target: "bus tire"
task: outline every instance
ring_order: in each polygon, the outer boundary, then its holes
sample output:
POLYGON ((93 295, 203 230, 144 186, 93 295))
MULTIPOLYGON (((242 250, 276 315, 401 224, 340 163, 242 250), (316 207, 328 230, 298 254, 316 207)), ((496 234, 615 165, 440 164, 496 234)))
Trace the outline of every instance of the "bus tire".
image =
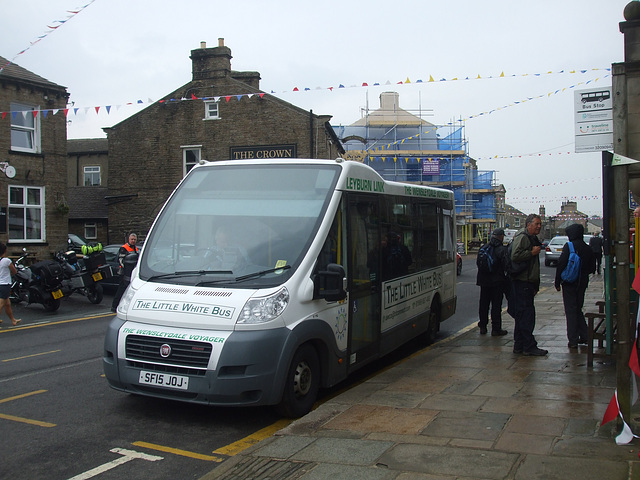
POLYGON ((425 339, 427 344, 431 344, 435 343, 438 331, 439 331, 440 317, 440 308, 438 302, 434 300, 432 303, 429 313, 427 330, 425 333, 425 339))
POLYGON ((288 371, 281 402, 276 408, 277 412, 282 416, 289 418, 297 418, 303 416, 311 410, 316 400, 319 389, 320 377, 320 364, 317 352, 313 346, 309 344, 304 344, 296 351, 288 371))

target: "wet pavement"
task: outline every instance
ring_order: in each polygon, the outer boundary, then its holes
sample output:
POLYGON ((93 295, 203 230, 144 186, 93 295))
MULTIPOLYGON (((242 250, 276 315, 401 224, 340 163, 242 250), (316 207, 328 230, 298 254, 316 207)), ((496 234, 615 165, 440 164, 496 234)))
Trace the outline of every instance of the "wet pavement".
MULTIPOLYGON (((566 326, 561 293, 550 286, 542 288, 535 301, 537 314, 535 334, 540 347, 550 351, 546 357, 529 357, 513 353, 513 319, 504 313, 503 325, 510 333, 504 337, 481 336, 475 324, 455 335, 416 353, 328 400, 313 411, 264 440, 221 463, 201 480, 225 479, 378 480, 406 480, 501 479, 531 480, 640 479, 640 463, 638 441, 626 446, 615 445, 616 422, 599 425, 615 389, 616 370, 614 357, 596 357, 593 368, 587 368, 586 345, 572 351, 567 347, 566 326)), ((595 311, 595 301, 603 299, 603 277, 593 276, 585 301, 585 311, 595 311)))

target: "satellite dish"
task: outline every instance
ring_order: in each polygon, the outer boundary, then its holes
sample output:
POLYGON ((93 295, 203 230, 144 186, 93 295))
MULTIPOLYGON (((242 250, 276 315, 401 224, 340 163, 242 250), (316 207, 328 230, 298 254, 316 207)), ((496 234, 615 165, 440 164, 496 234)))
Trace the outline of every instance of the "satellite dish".
POLYGON ((5 175, 9 178, 14 178, 16 174, 16 170, 15 167, 8 165, 5 170, 5 175))

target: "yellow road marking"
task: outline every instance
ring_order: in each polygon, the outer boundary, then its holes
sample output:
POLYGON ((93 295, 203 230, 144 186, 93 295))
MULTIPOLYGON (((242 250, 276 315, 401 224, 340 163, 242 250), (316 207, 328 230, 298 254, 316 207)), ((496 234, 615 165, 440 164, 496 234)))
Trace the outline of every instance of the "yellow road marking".
POLYGON ((29 419, 24 418, 11 415, 0 414, 0 418, 4 418, 5 419, 28 424, 44 427, 54 427, 57 425, 55 424, 29 419))
POLYGON ((30 355, 19 357, 14 358, 10 359, 6 359, 2 360, 2 362, 6 362, 18 360, 43 355, 60 352, 62 350, 53 350, 53 351, 38 353, 30 355))
MULTIPOLYGON (((46 427, 55 427, 56 424, 29 419, 24 418, 11 415, 4 414, 0 414, 0 418, 39 426, 46 427)), ((0 403, 4 403, 15 400, 28 397, 30 396, 47 392, 47 390, 39 390, 6 398, 0 399, 0 403)))
POLYGON ((183 450, 165 446, 144 442, 139 441, 133 443, 133 445, 141 447, 164 452, 201 460, 216 462, 221 462, 225 460, 224 458, 211 456, 183 450))
POLYGON ((31 329, 40 327, 70 323, 98 318, 115 316, 112 312, 107 314, 95 315, 91 316, 72 319, 57 321, 55 322, 39 323, 35 325, 29 325, 19 326, 9 329, 1 329, 0 334, 5 333, 18 331, 26 329, 31 329))
POLYGON ((4 403, 10 401, 27 397, 32 395, 41 394, 39 393, 44 393, 48 390, 39 390, 31 392, 3 399, 0 399, 0 403, 4 403))
POLYGON ((244 438, 226 446, 216 450, 213 453, 233 456, 263 440, 271 436, 279 430, 289 425, 293 420, 282 419, 269 426, 262 429, 244 438))

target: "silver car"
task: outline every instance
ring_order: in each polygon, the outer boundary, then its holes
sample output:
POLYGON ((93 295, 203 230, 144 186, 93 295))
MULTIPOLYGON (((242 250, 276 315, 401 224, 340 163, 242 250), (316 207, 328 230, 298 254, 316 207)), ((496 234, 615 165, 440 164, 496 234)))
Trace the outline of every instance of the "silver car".
MULTIPOLYGON (((545 251, 545 266, 551 266, 552 263, 557 264, 558 261, 562 252, 563 247, 568 241, 568 236, 557 236, 552 238, 548 245, 546 246, 545 251)), ((586 244, 588 245, 592 235, 584 235, 583 237, 586 244)))

